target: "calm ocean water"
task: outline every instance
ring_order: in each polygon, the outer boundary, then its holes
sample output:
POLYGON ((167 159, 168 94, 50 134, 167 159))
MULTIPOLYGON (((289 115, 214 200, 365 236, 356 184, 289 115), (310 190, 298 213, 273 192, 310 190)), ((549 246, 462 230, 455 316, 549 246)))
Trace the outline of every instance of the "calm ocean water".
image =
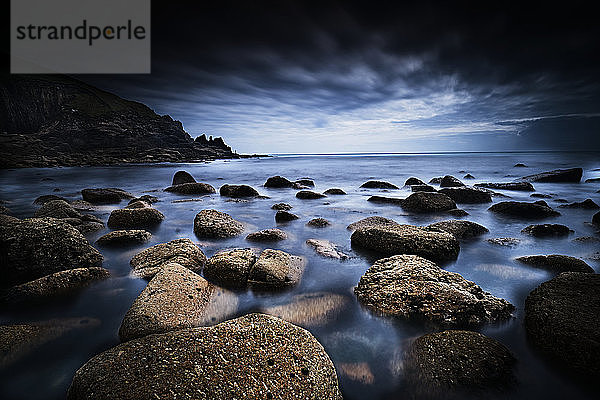
MULTIPOLYGON (((395 399, 403 386, 400 370, 402 351, 408 340, 427 332, 425 328, 413 322, 376 316, 359 305, 351 290, 375 258, 351 248, 347 224, 372 215, 381 215, 402 223, 422 225, 449 218, 441 214, 412 215, 393 205, 376 205, 365 200, 377 190, 358 189, 368 179, 386 180, 400 186, 412 175, 427 181, 433 177, 449 174, 461 179, 468 172, 477 178, 464 183, 509 181, 521 176, 557 168, 582 167, 585 174, 580 184, 534 183, 537 192, 552 194, 549 205, 558 206, 556 199, 579 201, 589 198, 600 204, 599 184, 583 183, 586 178, 600 177, 600 158, 598 153, 455 153, 437 154, 281 155, 271 158, 218 161, 208 163, 4 170, 0 172, 0 197, 16 217, 31 217, 37 208, 31 202, 40 195, 56 194, 72 200, 79 199, 81 189, 95 187, 118 187, 139 195, 151 190, 161 199, 154 206, 166 215, 165 221, 152 231, 154 236, 148 244, 122 250, 100 249, 104 256, 104 267, 111 271, 112 278, 92 285, 72 298, 29 308, 14 309, 0 314, 0 323, 5 324, 70 317, 98 319, 101 323, 88 329, 75 331, 49 344, 0 373, 0 399, 63 399, 74 372, 92 356, 119 343, 117 331, 125 313, 147 282, 130 276, 129 260, 134 254, 151 245, 187 236, 197 242, 208 257, 224 247, 249 247, 244 235, 229 240, 209 241, 193 236, 193 218, 199 210, 213 208, 228 213, 248 226, 246 233, 277 226, 271 204, 287 201, 301 219, 279 226, 289 234, 288 240, 259 247, 279 249, 308 258, 308 265, 300 285, 284 293, 255 295, 251 291, 240 293, 238 316, 267 305, 283 303, 296 294, 326 291, 346 295, 352 306, 336 320, 324 326, 310 330, 324 346, 337 368, 345 399, 395 399), (202 201, 177 203, 172 200, 199 196, 178 196, 161 190, 170 185, 173 174, 183 168, 198 180, 219 187, 225 183, 250 185, 271 198, 240 202, 228 202, 217 194, 203 197, 202 201), (296 199, 292 189, 268 189, 261 187, 268 176, 280 175, 293 179, 308 177, 315 180, 317 192, 336 186, 349 194, 308 201, 296 199), (311 237, 330 240, 353 257, 345 262, 319 257, 304 242, 311 237), (340 364, 359 363, 367 364, 374 376, 373 384, 362 384, 340 373, 340 364), (334 224, 324 229, 309 228, 304 224, 313 217, 324 217, 334 224), (528 168, 513 168, 515 163, 525 163, 528 168)), ((583 258, 598 272, 600 262, 585 258, 599 250, 597 243, 573 242, 576 237, 598 235, 589 223, 594 210, 560 209, 562 215, 550 221, 567 225, 576 232, 567 238, 537 239, 525 236, 519 232, 529 222, 497 216, 487 211, 488 204, 458 205, 470 213, 465 219, 485 225, 491 232, 480 238, 462 243, 458 260, 442 266, 480 284, 483 289, 516 305, 515 318, 504 324, 484 327, 480 331, 504 343, 518 359, 516 371, 520 384, 513 390, 498 397, 519 399, 540 398, 598 398, 597 389, 574 384, 539 358, 527 344, 523 327, 523 308, 526 295, 540 283, 551 278, 550 273, 514 262, 515 257, 532 254, 565 254, 583 258), (513 248, 495 246, 486 242, 485 238, 506 236, 521 238, 523 243, 513 248)), ((500 191, 516 200, 533 201, 527 192, 500 191)), ((114 206, 102 206, 96 214, 106 221, 114 206)), ((405 197, 411 192, 403 188, 384 195, 405 197)), ((91 243, 109 230, 87 235, 91 243)))

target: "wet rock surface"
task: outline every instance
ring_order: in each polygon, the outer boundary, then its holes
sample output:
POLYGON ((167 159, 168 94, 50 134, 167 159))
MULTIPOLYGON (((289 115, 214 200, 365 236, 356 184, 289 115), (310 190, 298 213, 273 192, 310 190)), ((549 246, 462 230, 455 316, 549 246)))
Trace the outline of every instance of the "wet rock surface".
POLYGON ((277 203, 271 206, 271 208, 275 210, 279 210, 288 211, 292 209, 293 207, 290 205, 286 203, 277 203))
POLYGON ((83 200, 93 204, 115 204, 119 203, 123 200, 131 199, 135 197, 134 195, 121 189, 115 188, 93 188, 91 189, 83 189, 81 192, 83 200))
POLYGON ((487 203, 492 202, 491 192, 485 190, 464 186, 463 187, 459 187, 443 188, 438 191, 444 194, 449 197, 457 203, 472 204, 483 203, 487 203))
POLYGON ((274 227, 273 229, 267 229, 256 232, 251 233, 247 235, 246 240, 250 241, 261 242, 270 242, 284 240, 288 238, 288 235, 283 231, 274 227))
POLYGON ((521 243, 521 240, 517 238, 505 237, 500 237, 498 238, 493 238, 487 239, 487 243, 488 242, 495 245, 510 247, 513 247, 521 243))
POLYGON ((441 230, 449 233, 453 235, 458 239, 467 239, 476 237, 484 234, 490 231, 487 228, 481 225, 474 222, 462 220, 449 220, 445 221, 442 221, 428 225, 427 228, 441 230))
POLYGON ((196 216, 194 220, 194 233, 201 238, 227 238, 239 235, 244 231, 244 225, 240 222, 234 219, 229 214, 210 209, 200 211, 196 216))
POLYGON ((487 210, 500 214, 512 217, 526 219, 538 219, 557 216, 561 214, 559 212, 554 210, 541 200, 533 203, 512 201, 505 201, 493 205, 487 210))
POLYGON ((152 237, 151 233, 145 230, 117 230, 106 234, 97 239, 96 243, 103 246, 126 246, 130 245, 139 244, 146 242, 152 237))
POLYGON ((186 328, 216 324, 237 310, 237 297, 232 293, 222 289, 210 283, 194 272, 176 263, 168 263, 156 274, 137 298, 127 312, 119 329, 119 336, 122 342, 151 334, 167 332, 186 328))
POLYGON ((535 189, 531 183, 527 182, 508 182, 504 183, 480 183, 473 185, 476 187, 481 187, 485 188, 505 190, 520 191, 535 191, 535 189))
POLYGON ((220 187, 219 191, 221 196, 231 197, 233 198, 254 197, 259 196, 258 191, 250 186, 246 185, 231 185, 227 184, 220 187))
POLYGON ((164 243, 158 244, 148 248, 136 254, 130 261, 130 265, 134 275, 144 278, 151 278, 163 268, 163 266, 169 263, 176 263, 195 272, 201 271, 206 261, 206 257, 200 248, 193 243, 190 239, 183 238, 164 243))
POLYGON ((312 191, 304 190, 302 190, 296 193, 296 197, 299 199, 318 199, 322 198, 327 197, 326 195, 312 191))
POLYGON ((294 183, 286 178, 279 176, 272 176, 274 177, 269 177, 265 183, 264 182, 264 187, 271 188, 292 188, 294 183))
POLYGON ((359 187, 361 188, 378 189, 398 189, 400 188, 395 185, 384 181, 371 180, 364 183, 359 187))
POLYGON ((338 250, 336 245, 329 241, 321 239, 308 239, 305 243, 314 249, 316 253, 324 257, 332 258, 341 260, 349 258, 349 256, 338 250))
POLYGON ((3 285, 10 285, 30 281, 58 271, 82 267, 100 266, 103 258, 99 252, 93 248, 81 233, 71 226, 57 219, 51 218, 34 218, 15 221, 9 224, 0 225, 0 247, 4 253, 0 260, 0 272, 3 277, 3 285))
POLYGON ((306 264, 306 260, 301 257, 295 256, 279 250, 265 249, 260 255, 250 271, 248 278, 248 282, 253 289, 264 290, 272 290, 283 289, 297 284, 300 280, 306 264))
POLYGON ((440 187, 444 188, 451 187, 457 187, 466 186, 461 181, 453 176, 447 175, 440 180, 440 187))
POLYGON ((179 194, 199 195, 206 194, 212 194, 217 192, 214 187, 208 184, 199 182, 194 183, 186 183, 175 185, 170 186, 164 189, 164 191, 179 194))
POLYGON ((557 169, 555 170, 527 176, 521 178, 521 180, 531 182, 547 182, 558 183, 563 182, 567 183, 570 182, 575 183, 580 182, 583 172, 583 168, 572 168, 568 169, 557 169))
POLYGON ((148 207, 142 208, 129 208, 113 210, 110 215, 107 224, 107 226, 113 229, 127 229, 150 228, 154 227, 163 221, 165 217, 161 212, 156 209, 148 207))
POLYGON ((529 341, 535 348, 558 368, 567 371, 578 379, 589 379, 596 382, 600 377, 600 332, 597 328, 600 324, 600 275, 574 272, 565 272, 542 284, 532 291, 527 298, 525 304, 525 326, 529 341))
POLYGON ((323 193, 326 195, 344 195, 348 194, 343 190, 338 188, 332 188, 325 190, 323 193))
POLYGON ((595 271, 584 261, 574 257, 563 255, 533 255, 531 256, 525 256, 517 257, 516 260, 525 264, 550 271, 554 273, 569 272, 593 273, 595 271))
POLYGON ((314 218, 309 221, 306 225, 311 227, 320 228, 326 227, 331 225, 331 222, 326 219, 322 218, 314 218))
POLYGON ((424 213, 448 211, 449 210, 456 209, 456 203, 449 197, 441 193, 421 192, 417 192, 410 195, 402 201, 401 206, 405 210, 417 213, 424 213))
POLYGON ((365 272, 354 291, 361 303, 367 307, 383 314, 399 317, 421 319, 441 326, 467 326, 510 319, 514 306, 508 302, 483 291, 479 286, 456 273, 445 271, 434 263, 421 257, 412 255, 399 255, 379 260, 365 272))
POLYGON ((172 186, 178 185, 186 183, 196 183, 196 181, 191 174, 185 171, 181 170, 175 173, 172 180, 172 186))
POLYGON ((152 393, 159 398, 175 398, 186 397, 219 399, 234 398, 280 398, 284 399, 309 398, 328 400, 341 400, 335 370, 331 361, 320 344, 308 331, 279 319, 261 314, 251 314, 211 327, 190 329, 149 336, 122 344, 95 356, 76 372, 66 399, 107 399, 117 392, 122 400, 139 398, 139 388, 144 387, 144 393, 152 393), (148 358, 148 353, 156 356, 148 358))
POLYGON ((452 234, 445 232, 438 232, 411 225, 386 225, 384 226, 367 227, 356 230, 351 237, 352 245, 363 248, 376 251, 388 256, 390 255, 411 254, 420 256, 436 262, 445 262, 457 259, 460 248, 459 242, 452 234))
POLYGON ((388 218, 377 216, 371 216, 352 223, 347 226, 347 229, 353 231, 363 228, 372 227, 377 227, 396 226, 401 225, 396 222, 388 218))
POLYGON ((350 299, 346 296, 333 293, 321 292, 298 295, 294 296, 291 301, 285 304, 262 308, 261 312, 265 313, 303 327, 308 327, 323 326, 331 322, 335 322, 350 304, 350 299))
POLYGON ((257 259, 256 252, 252 249, 235 249, 220 251, 207 260, 206 265, 203 272, 205 277, 211 281, 223 286, 231 288, 242 288, 246 287, 251 268, 255 263, 257 259))
POLYGON ((278 222, 287 222, 298 219, 300 218, 296 215, 287 211, 283 210, 278 210, 275 216, 275 221, 278 222))
POLYGON ((405 374, 410 397, 419 398, 457 398, 466 395, 481 395, 489 391, 496 392, 513 386, 516 382, 513 370, 516 360, 507 348, 496 340, 472 331, 451 330, 424 335, 416 339, 409 347, 405 355, 405 374))
POLYGON ((553 237, 567 236, 573 232, 570 228, 564 225, 558 224, 537 224, 535 225, 530 225, 521 230, 521 232, 535 237, 553 237))

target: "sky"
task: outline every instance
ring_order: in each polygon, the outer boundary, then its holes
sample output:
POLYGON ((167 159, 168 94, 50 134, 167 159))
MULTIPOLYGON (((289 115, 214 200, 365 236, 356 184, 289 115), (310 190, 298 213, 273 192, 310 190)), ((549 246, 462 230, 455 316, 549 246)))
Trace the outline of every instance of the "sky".
POLYGON ((129 99, 143 102, 160 114, 168 114, 182 122, 186 131, 195 137, 203 133, 221 137, 240 153, 310 153, 540 150, 600 150, 600 27, 589 2, 500 2, 384 2, 305 2, 280 0, 276 1, 215 2, 152 2, 152 75, 79 76, 85 81, 129 99))

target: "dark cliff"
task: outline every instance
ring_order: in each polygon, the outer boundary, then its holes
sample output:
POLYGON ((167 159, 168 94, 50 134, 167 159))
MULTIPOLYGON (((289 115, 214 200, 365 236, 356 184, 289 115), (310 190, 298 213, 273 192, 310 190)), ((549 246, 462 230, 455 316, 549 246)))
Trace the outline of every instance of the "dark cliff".
POLYGON ((14 75, 9 77, 3 77, 0 82, 0 167, 8 168, 17 167, 71 165, 93 165, 138 162, 174 162, 238 157, 221 138, 208 139, 203 135, 195 140, 183 129, 181 122, 172 120, 168 115, 160 116, 143 104, 126 100, 72 78, 64 76, 26 76, 14 75))

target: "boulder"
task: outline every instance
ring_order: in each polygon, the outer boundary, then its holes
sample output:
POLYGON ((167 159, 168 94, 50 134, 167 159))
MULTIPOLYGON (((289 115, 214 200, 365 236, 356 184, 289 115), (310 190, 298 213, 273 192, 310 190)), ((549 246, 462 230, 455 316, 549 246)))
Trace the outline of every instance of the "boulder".
POLYGON ((2 252, 0 259, 0 275, 3 281, 0 286, 6 286, 30 281, 63 270, 100 266, 103 259, 102 255, 92 247, 82 234, 70 225, 53 218, 34 218, 15 221, 9 224, 0 225, 0 248, 2 252))
POLYGON ((240 222, 232 218, 229 214, 215 210, 207 209, 199 212, 194 219, 194 232, 198 237, 205 238, 227 238, 236 236, 240 234, 244 231, 244 225, 240 222))
POLYGON ((405 210, 416 213, 425 213, 447 211, 452 209, 456 209, 456 202, 446 195, 441 193, 421 192, 416 192, 408 196, 400 205, 405 210))
POLYGON ((527 182, 510 182, 506 183, 478 183, 473 186, 494 189, 506 190, 519 191, 535 191, 535 189, 531 183, 527 182))
POLYGON ((338 188, 332 188, 325 190, 323 193, 326 195, 344 195, 348 194, 343 190, 338 188))
POLYGON ((196 183, 196 181, 193 177, 192 175, 185 171, 181 170, 175 173, 172 180, 172 186, 188 183, 196 183))
POLYGON ((74 218, 81 219, 82 216, 81 213, 74 209, 70 204, 63 200, 50 200, 45 202, 34 214, 34 218, 39 218, 48 217, 60 219, 67 218, 74 218))
POLYGON ((137 201, 141 201, 145 202, 149 204, 153 204, 159 201, 159 199, 158 197, 146 194, 136 198, 130 200, 128 204, 130 205, 131 204, 137 201))
POLYGON ((222 196, 235 198, 250 197, 255 197, 260 195, 255 189, 250 186, 246 185, 231 185, 227 184, 220 187, 220 195, 222 196))
POLYGON ((442 221, 428 225, 427 228, 432 229, 444 231, 449 233, 453 235, 458 239, 467 239, 476 237, 484 234, 490 232, 487 228, 481 225, 474 222, 462 220, 448 220, 446 221, 442 221))
POLYGON ((150 239, 152 235, 150 232, 143 230, 117 230, 106 234, 97 239, 96 244, 104 246, 126 246, 138 244, 142 244, 150 239))
POLYGON ((516 164, 512 167, 523 168, 524 168, 528 166, 523 163, 518 163, 516 164))
POLYGON ((469 215, 470 214, 466 211, 461 209, 455 208, 457 209, 452 209, 445 212, 445 213, 456 217, 460 217, 469 215))
POLYGON ((332 258, 341 260, 349 258, 346 254, 337 250, 337 246, 333 243, 327 240, 317 239, 307 239, 306 244, 314 248, 315 252, 320 255, 324 257, 332 258))
POLYGON ((516 360, 507 348, 497 341, 476 332, 456 330, 449 330, 421 336, 409 345, 404 357, 405 375, 407 390, 411 398, 440 398, 485 397, 485 392, 497 393, 503 389, 508 389, 517 383, 513 370, 516 360))
POLYGON ((469 173, 465 175, 464 174, 463 179, 475 179, 475 177, 469 173))
POLYGON ((248 277, 248 282, 253 288, 262 290, 281 289, 296 285, 300 280, 306 264, 305 260, 301 257, 295 256, 279 250, 265 249, 260 255, 256 262, 252 267, 248 277))
POLYGON ((286 203, 277 203, 273 205, 272 204, 271 209, 278 210, 288 211, 292 209, 293 207, 290 205, 286 203))
POLYGON ((583 172, 583 168, 573 168, 569 169, 557 169, 552 171, 544 172, 539 174, 529 175, 520 179, 528 182, 550 182, 552 183, 569 182, 577 183, 580 182, 583 172))
POLYGON ((170 192, 178 194, 194 195, 209 194, 216 193, 215 187, 205 183, 197 182, 195 183, 185 183, 177 185, 170 186, 164 189, 164 191, 170 192))
POLYGON ((93 204, 116 204, 121 202, 121 200, 125 200, 134 198, 135 196, 130 193, 118 188, 93 188, 91 189, 83 189, 81 192, 83 200, 93 204))
POLYGON ((206 257, 200 248, 193 243, 190 239, 183 238, 164 243, 158 244, 148 248, 136 254, 130 261, 130 265, 134 275, 147 279, 151 278, 163 268, 163 266, 169 263, 176 263, 196 272, 200 272, 204 266, 206 261, 206 257))
POLYGON ((272 229, 267 229, 252 233, 246 236, 246 240, 250 241, 261 242, 270 242, 284 240, 288 237, 286 233, 279 229, 276 228, 272 229))
POLYGON ((563 236, 567 236, 573 232, 569 227, 559 224, 538 224, 534 225, 530 225, 521 230, 521 232, 535 237, 563 236))
POLYGON ((307 187, 314 187, 315 185, 314 181, 312 179, 306 178, 302 178, 297 180, 293 183, 295 184, 307 187))
POLYGON ((360 186, 361 188, 378 189, 399 189, 397 186, 388 182, 382 181, 371 180, 364 183, 360 186))
POLYGON ((274 177, 269 177, 263 186, 269 188, 292 188, 294 183, 291 181, 283 177, 279 176, 272 176, 274 177))
POLYGON ((548 359, 554 362, 556 366, 571 373, 579 379, 588 379, 592 382, 597 382, 600 377, 600 332, 598 328, 600 324, 600 275, 575 272, 566 272, 558 275, 549 281, 543 283, 530 293, 525 302, 525 326, 529 342, 548 359))
POLYGON ((373 227, 399 226, 400 224, 390 219, 384 217, 378 216, 370 216, 372 217, 367 217, 358 221, 354 222, 347 226, 347 229, 353 231, 364 228, 373 227))
POLYGON ((592 209, 600 209, 600 205, 599 207, 593 200, 589 198, 581 202, 574 202, 572 203, 559 205, 560 208, 571 208, 592 209))
POLYGON ((404 200, 404 199, 399 198, 395 198, 375 195, 376 196, 370 196, 367 200, 367 201, 376 203, 389 204, 400 206, 401 206, 404 200))
POLYGON ((257 258, 253 249, 234 249, 230 250, 220 251, 207 260, 204 270, 204 276, 209 280, 225 287, 234 288, 242 288, 246 287, 250 270, 255 263, 257 258))
POLYGON ((440 187, 444 188, 445 187, 457 187, 466 186, 460 180, 452 176, 448 175, 446 175, 441 179, 440 183, 440 187))
POLYGON ((76 268, 57 272, 37 279, 32 281, 15 286, 7 290, 2 297, 3 301, 11 304, 25 302, 31 302, 43 300, 53 297, 65 295, 82 288, 95 281, 108 278, 110 275, 109 271, 100 267, 90 267, 88 268, 76 268))
POLYGON ((136 299, 126 314, 119 329, 119 336, 122 342, 156 333, 160 333, 200 326, 213 325, 221 321, 237 310, 237 297, 232 293, 217 287, 199 275, 177 263, 168 263, 152 278, 146 287, 136 299))
POLYGON ((57 200, 61 200, 65 201, 67 200, 63 197, 55 195, 43 195, 38 197, 34 200, 33 204, 38 205, 43 205, 48 202, 50 201, 57 200))
POLYGON ((137 399, 148 393, 160 398, 232 399, 236 398, 261 399, 271 398, 341 400, 335 368, 321 345, 308 331, 277 318, 261 314, 250 314, 210 327, 199 327, 149 336, 124 343, 95 356, 76 372, 67 395, 68 400, 86 399, 91 400, 117 397, 123 400, 137 399))
POLYGON ((425 184, 421 185, 412 185, 411 187, 411 191, 414 192, 436 192, 437 190, 433 187, 429 185, 425 184))
POLYGON ((440 326, 470 326, 509 319, 515 307, 505 300, 495 297, 484 291, 474 283, 453 272, 445 271, 434 263, 419 256, 403 254, 379 260, 365 272, 354 291, 362 304, 378 312, 392 316, 424 320, 440 326))
POLYGON ((444 177, 435 177, 431 179, 428 183, 431 184, 435 184, 439 185, 441 182, 443 178, 444 177))
POLYGON ((151 207, 151 204, 145 201, 136 199, 133 201, 129 202, 127 206, 124 208, 128 209, 143 208, 147 208, 151 207))
POLYGON ((279 210, 275 215, 275 221, 278 222, 287 222, 298 219, 300 218, 296 215, 287 211, 283 210, 279 210))
POLYGON ((302 190, 296 193, 296 197, 299 199, 317 199, 327 197, 326 195, 319 193, 307 190, 302 190))
POLYGON ((159 211, 153 208, 136 208, 134 209, 117 209, 112 211, 107 222, 108 227, 115 229, 126 229, 149 228, 156 226, 164 220, 165 216, 159 211))
POLYGON ((425 185, 425 182, 424 182, 418 178, 414 177, 410 177, 405 181, 404 185, 407 186, 421 185, 425 185))
POLYGON ((598 226, 600 226, 600 212, 598 212, 594 214, 592 218, 592 224, 598 226))
POLYGON ((326 227, 331 225, 331 222, 324 218, 313 218, 305 225, 312 227, 321 228, 326 227))
POLYGON ((560 215, 560 213, 554 210, 541 200, 533 203, 512 201, 505 201, 493 205, 487 210, 500 214, 512 217, 526 219, 538 219, 556 216, 560 215))
POLYGON ((382 225, 384 226, 367 227, 356 230, 352 235, 351 240, 352 245, 379 252, 387 256, 392 255, 407 254, 418 255, 436 262, 444 262, 455 260, 458 256, 460 249, 460 245, 456 237, 451 234, 444 232, 431 231, 420 227, 409 225, 382 225))
POLYGON ((594 270, 584 261, 574 257, 563 255, 534 255, 530 256, 517 257, 516 260, 522 263, 538 268, 544 269, 554 273, 571 272, 594 273, 594 270))
POLYGON ((438 191, 449 197, 457 203, 468 204, 487 203, 492 202, 492 197, 490 191, 465 186, 461 187, 442 188, 438 191))
POLYGON ((329 323, 336 322, 341 315, 350 306, 350 299, 346 296, 332 293, 322 292, 317 292, 298 295, 294 296, 288 303, 261 308, 262 313, 268 314, 294 324, 304 327, 317 327, 326 325, 329 323))

